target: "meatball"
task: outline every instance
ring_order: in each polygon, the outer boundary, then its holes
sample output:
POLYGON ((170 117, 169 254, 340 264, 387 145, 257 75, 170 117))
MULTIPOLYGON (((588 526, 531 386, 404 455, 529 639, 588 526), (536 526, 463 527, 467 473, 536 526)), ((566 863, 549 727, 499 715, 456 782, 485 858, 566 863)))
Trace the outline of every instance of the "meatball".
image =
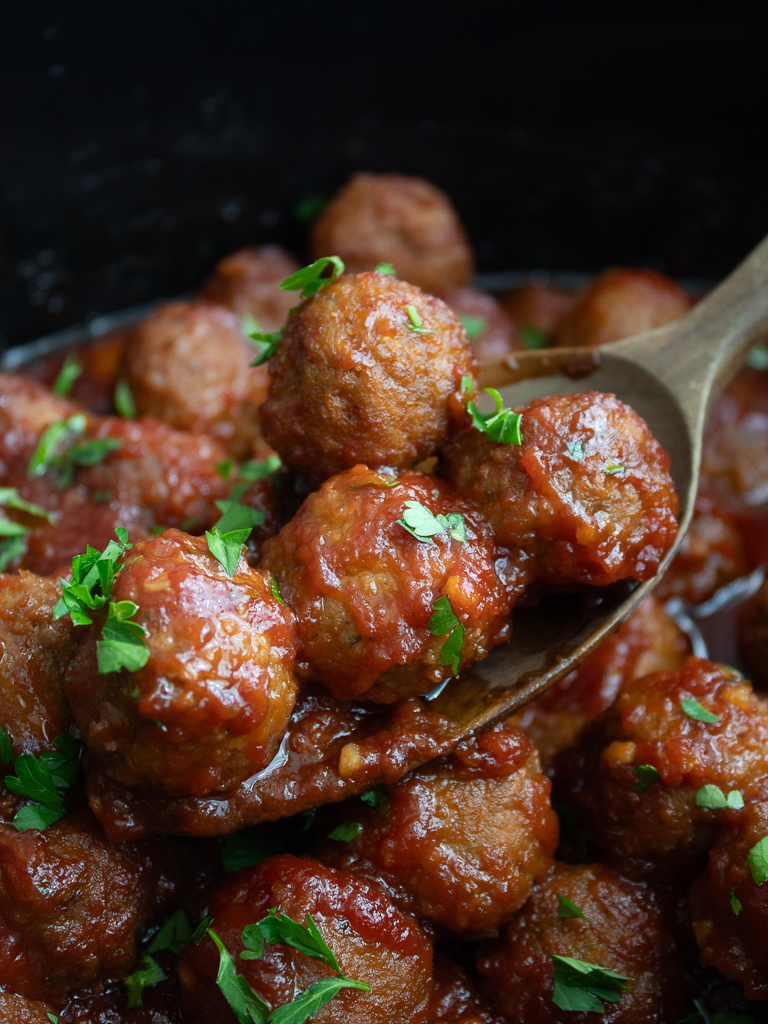
POLYGON ((457 932, 480 933, 491 931, 507 920, 524 904, 534 883, 547 875, 558 840, 558 820, 549 803, 550 782, 541 772, 535 748, 518 729, 501 724, 460 745, 451 757, 428 764, 379 794, 377 806, 370 807, 358 799, 341 806, 339 817, 360 823, 360 830, 350 842, 327 840, 319 853, 324 862, 386 881, 402 908, 457 932))
POLYGON ((692 604, 702 603, 712 597, 718 588, 745 574, 748 568, 742 536, 735 519, 724 507, 705 490, 700 489, 696 497, 693 518, 674 559, 654 592, 662 600, 678 597, 692 604))
POLYGON ((380 175, 358 173, 330 202, 312 228, 310 244, 314 258, 338 254, 352 272, 372 270, 381 262, 390 262, 399 277, 430 292, 440 293, 446 289, 467 286, 475 272, 473 255, 460 221, 447 196, 442 191, 423 179, 392 174, 380 175))
POLYGON ((18 486, 26 481, 28 464, 42 434, 53 423, 66 419, 80 410, 76 405, 55 395, 40 383, 18 375, 0 374, 0 476, 4 485, 18 486))
POLYGON ((202 296, 209 301, 229 308, 241 320, 248 331, 273 332, 280 330, 290 310, 296 303, 296 294, 279 289, 280 283, 295 273, 300 267, 291 256, 277 245, 268 245, 260 247, 247 247, 227 256, 218 263, 214 273, 203 286, 202 296))
POLYGON ((539 582, 549 587, 582 584, 605 585, 627 577, 643 580, 651 578, 675 538, 678 501, 669 472, 669 459, 644 422, 634 411, 611 394, 593 393, 542 398, 519 409, 521 444, 492 441, 489 435, 472 427, 453 439, 443 451, 443 472, 462 495, 474 501, 488 518, 500 544, 535 555, 539 582))
POLYGON ((738 642, 739 652, 756 686, 761 689, 768 689, 768 581, 765 581, 756 594, 741 606, 738 613, 738 642))
POLYGON ((265 366, 250 368, 255 352, 246 339, 237 316, 223 306, 201 303, 172 302, 162 306, 135 329, 125 351, 122 372, 129 385, 139 414, 152 416, 176 429, 215 437, 234 458, 241 460, 263 454, 266 448, 259 433, 257 411, 267 394, 268 374, 265 366))
POLYGON ((63 691, 63 677, 74 653, 73 627, 69 619, 53 622, 52 609, 61 596, 61 584, 56 580, 23 572, 17 576, 0 574, 0 725, 4 726, 11 740, 15 756, 25 753, 37 755, 44 751, 52 751, 55 738, 69 729, 73 719, 63 691))
POLYGON ((4 1020, 11 1024, 50 1024, 56 1017, 50 1004, 45 1003, 35 1000, 28 1000, 16 994, 0 992, 0 1019, 4 1020))
POLYGON ((179 1004, 178 984, 174 978, 175 966, 173 959, 169 957, 170 963, 164 963, 162 953, 159 957, 153 954, 156 960, 161 961, 160 966, 166 972, 167 980, 153 984, 142 991, 142 1007, 127 1008, 128 999, 124 988, 114 989, 107 993, 91 997, 72 1000, 60 1019, 60 1024, 188 1024, 188 1018, 182 1014, 179 1004))
POLYGON ((162 864, 158 850, 148 843, 108 844, 90 813, 69 814, 41 832, 34 829, 21 833, 9 824, 0 824, 0 985, 30 999, 42 999, 60 1009, 70 990, 94 986, 125 976, 136 965, 136 939, 155 903, 162 864))
POLYGON ((660 672, 624 685, 614 705, 583 734, 577 746, 561 754, 557 771, 577 812, 615 865, 630 877, 690 876, 702 865, 722 818, 722 811, 698 805, 696 796, 704 786, 718 787, 725 796, 736 789, 742 793, 768 769, 768 710, 764 702, 753 694, 751 685, 730 668, 692 657, 677 672, 660 672))
MULTIPOLYGON (((235 958, 238 971, 272 1008, 291 1002, 297 993, 334 974, 331 968, 285 944, 268 944, 261 960, 242 960, 238 954, 244 949, 240 935, 246 926, 259 922, 273 907, 302 925, 309 914, 347 977, 370 984, 370 991, 344 990, 317 1012, 315 1019, 323 1024, 392 1024, 425 1024, 431 986, 432 946, 418 922, 399 911, 381 886, 346 872, 324 867, 311 860, 284 855, 269 859, 258 866, 238 873, 216 893, 210 904, 211 927, 235 958)), ((179 966, 185 1008, 196 1021, 229 1023, 235 1020, 214 983, 220 959, 213 941, 207 935, 198 946, 190 945, 182 955, 179 966)))
POLYGON ((433 985, 427 1018, 428 1024, 505 1024, 501 1017, 493 1010, 479 991, 476 981, 468 972, 445 953, 436 950, 433 973, 433 985))
POLYGON ((576 296, 570 309, 561 319, 554 336, 554 343, 559 346, 595 347, 617 341, 666 324, 679 318, 690 310, 692 303, 687 294, 670 279, 655 271, 620 268, 606 271, 596 277, 585 290, 576 296))
POLYGON ((507 293, 501 300, 501 304, 510 316, 526 347, 535 348, 549 344, 563 317, 569 310, 574 302, 572 293, 562 288, 549 284, 530 282, 507 293))
POLYGON ((752 870, 750 854, 768 834, 768 780, 764 779, 745 795, 744 809, 721 812, 726 823, 722 834, 710 853, 708 866, 691 887, 690 898, 693 929, 700 949, 700 961, 705 966, 714 966, 727 977, 742 984, 748 999, 768 999, 768 888, 764 871, 752 870))
POLYGON ((463 413, 462 377, 475 377, 476 364, 461 321, 445 303, 394 277, 376 272, 342 276, 291 312, 281 342, 269 362, 270 382, 267 400, 259 411, 263 436, 289 467, 322 479, 364 461, 367 465, 405 467, 432 454, 445 438, 451 423, 463 413))
POLYGON ((622 627, 581 663, 578 668, 554 684, 539 698, 516 714, 511 720, 522 729, 535 745, 546 762, 574 742, 585 725, 611 705, 623 684, 633 681, 653 672, 672 671, 680 667, 689 651, 689 641, 653 595, 648 597, 622 627))
POLYGON ((491 295, 473 288, 458 288, 446 291, 442 297, 459 316, 466 330, 476 357, 481 363, 500 358, 523 347, 514 325, 498 301, 491 295))
POLYGON ((535 890, 521 913, 505 928, 497 945, 478 963, 479 969, 489 980, 489 987, 509 1024, 560 1024, 592 1020, 595 1014, 564 1011, 553 1002, 554 956, 583 960, 631 979, 617 1002, 606 1001, 599 1019, 610 1024, 648 1024, 652 1021, 676 1020, 682 996, 681 971, 672 940, 663 925, 661 909, 651 890, 645 884, 628 881, 604 865, 558 865, 553 874, 535 890), (560 917, 560 895, 581 910, 583 917, 560 917))
POLYGON ((137 619, 145 628, 149 660, 139 671, 100 674, 97 669, 97 648, 104 619, 103 613, 83 630, 79 650, 66 681, 66 691, 78 726, 90 753, 102 761, 110 776, 129 785, 159 786, 172 794, 198 796, 231 787, 271 760, 285 730, 295 700, 296 686, 292 668, 296 648, 290 613, 276 600, 269 575, 250 569, 242 556, 232 579, 208 549, 206 540, 169 530, 153 540, 134 544, 117 576, 111 596, 112 602, 131 601, 138 605, 137 619))
POLYGON ((397 478, 358 466, 327 481, 305 501, 293 520, 263 546, 262 568, 276 575, 282 596, 295 613, 299 647, 297 674, 324 684, 339 700, 359 696, 387 703, 431 689, 457 673, 440 655, 452 626, 434 633, 429 630, 436 602, 445 598, 464 630, 459 670, 477 661, 509 635, 508 613, 527 578, 524 563, 497 547, 489 525, 471 502, 462 499, 443 481, 415 471, 405 471, 397 478), (420 505, 428 515, 458 516, 467 539, 446 531, 420 540, 400 523, 407 510, 406 501, 420 505))

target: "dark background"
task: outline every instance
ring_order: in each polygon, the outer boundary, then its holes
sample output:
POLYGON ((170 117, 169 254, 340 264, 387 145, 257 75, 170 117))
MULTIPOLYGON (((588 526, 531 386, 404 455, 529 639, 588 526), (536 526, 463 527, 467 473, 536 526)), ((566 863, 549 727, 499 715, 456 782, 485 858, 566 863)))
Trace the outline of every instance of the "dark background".
POLYGON ((6 5, 0 20, 0 330, 3 344, 15 344, 103 313, 194 287, 220 256, 247 242, 280 241, 301 256, 306 227, 298 214, 334 191, 355 169, 423 174, 449 192, 465 221, 483 271, 516 269, 593 270, 612 264, 648 265, 682 277, 715 278, 726 273, 768 229, 768 4, 737 2, 518 3, 490 4, 303 2, 134 3, 120 6, 71 1, 6 5))

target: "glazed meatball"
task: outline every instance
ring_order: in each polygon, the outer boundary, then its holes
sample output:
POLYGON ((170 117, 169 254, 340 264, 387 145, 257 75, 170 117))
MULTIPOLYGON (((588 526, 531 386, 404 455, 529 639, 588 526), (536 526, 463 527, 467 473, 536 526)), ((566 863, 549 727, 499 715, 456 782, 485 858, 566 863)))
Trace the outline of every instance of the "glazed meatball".
POLYGON ((201 290, 203 297, 209 301, 229 308, 243 323, 249 331, 275 332, 280 330, 290 310, 296 303, 296 294, 282 290, 279 285, 298 270, 299 266, 293 258, 278 246, 269 245, 260 247, 247 247, 227 256, 218 263, 214 273, 201 290))
MULTIPOLYGON (((128 998, 124 988, 115 989, 105 994, 71 1000, 60 1019, 61 1024, 188 1024, 188 1018, 182 1014, 179 1003, 180 995, 175 977, 175 963, 170 957, 171 963, 161 963, 161 968, 166 971, 167 980, 147 986, 142 992, 142 1006, 128 1009, 128 998)), ((152 955, 155 960, 162 961, 164 956, 152 955)))
POLYGON ((54 739, 69 729, 73 719, 63 691, 63 677, 74 653, 75 646, 72 625, 69 619, 53 622, 52 610, 62 594, 59 580, 38 577, 22 571, 18 576, 0 574, 0 725, 4 726, 11 740, 15 756, 25 753, 37 755, 43 751, 52 751, 54 739))
POLYGON ((536 557, 538 581, 547 587, 580 584, 606 585, 622 578, 650 579, 675 538, 678 501, 669 473, 669 459, 642 419, 634 411, 611 394, 593 393, 543 398, 519 409, 521 444, 496 442, 473 426, 452 440, 443 451, 443 472, 462 495, 474 501, 488 518, 500 543, 511 548, 520 548, 536 557))
POLYGON ((727 977, 741 984, 748 999, 768 999, 768 886, 763 872, 752 870, 750 855, 756 845, 768 837, 768 781, 764 779, 745 795, 744 809, 722 811, 725 826, 722 834, 710 853, 708 866, 691 888, 690 897, 693 930, 699 946, 701 963, 705 966, 714 966, 727 977))
POLYGON ((748 568, 742 536, 735 519, 706 491, 700 489, 696 497, 693 518, 671 565, 661 580, 655 592, 662 601, 676 596, 692 604, 699 604, 709 599, 720 587, 745 574, 748 568))
MULTIPOLYGON (((370 991, 348 990, 340 992, 316 1014, 315 1019, 323 1024, 425 1024, 431 985, 432 949, 429 939, 416 921, 399 911, 381 886, 346 872, 323 867, 315 861, 284 855, 269 859, 257 867, 240 872, 213 896, 209 909, 213 929, 235 958, 238 971, 272 1008, 291 1002, 297 993, 335 972, 323 964, 283 944, 269 944, 260 960, 241 960, 243 928, 264 918, 272 907, 303 925, 308 914, 337 958, 344 976, 370 984, 370 991)), ((229 1023, 236 1020, 214 984, 220 959, 213 941, 207 935, 198 946, 190 945, 182 955, 179 967, 186 1008, 195 1021, 229 1023)))
POLYGON ((539 698, 516 714, 511 721, 518 725, 534 743, 545 762, 573 743, 587 723, 611 706, 622 685, 654 672, 672 671, 680 667, 689 652, 689 641, 653 595, 646 599, 622 627, 581 663, 578 668, 554 684, 539 698))
POLYGON ((291 312, 276 354, 269 361, 270 380, 268 398, 260 410, 261 432, 287 466, 322 479, 362 462, 368 465, 405 467, 433 453, 463 410, 462 376, 475 377, 476 364, 461 321, 446 304, 387 274, 370 273, 342 276, 291 312))
POLYGON ((506 1024, 481 994, 474 978, 461 966, 445 953, 436 950, 433 971, 433 985, 427 1018, 428 1024, 506 1024))
POLYGON ((174 302, 163 305, 136 328, 126 348, 122 370, 140 415, 150 415, 176 429, 215 437, 233 458, 242 460, 263 455, 266 449, 259 433, 257 411, 267 394, 268 374, 265 366, 250 368, 255 351, 246 339, 238 317, 222 305, 174 302))
POLYGON ((9 824, 0 824, 0 985, 30 999, 42 999, 60 1009, 70 990, 94 986, 127 975, 136 963, 136 938, 155 902, 162 863, 158 849, 147 843, 108 844, 90 813, 69 814, 40 832, 34 829, 21 833, 9 824))
POLYGON ((570 309, 562 318, 556 331, 554 341, 557 346, 595 347, 617 341, 666 324, 683 316, 692 306, 691 300, 684 291, 664 275, 654 271, 621 268, 606 271, 595 278, 588 287, 576 296, 570 309))
POLYGON ((585 961, 632 979, 617 1002, 606 1002, 599 1020, 613 1024, 648 1024, 653 1021, 676 1020, 681 998, 680 968, 671 938, 664 928, 661 910, 651 890, 643 884, 630 882, 603 865, 558 865, 553 874, 535 890, 522 912, 505 928, 496 947, 478 963, 480 971, 489 978, 489 987, 509 1024, 560 1024, 597 1019, 597 1013, 576 1013, 560 1009, 553 1001, 554 955, 585 961), (567 898, 585 917, 560 918, 558 895, 567 898))
POLYGON ((82 629, 79 649, 65 687, 78 726, 90 753, 98 757, 112 777, 127 784, 159 786, 172 794, 199 796, 231 787, 271 760, 285 730, 295 700, 296 686, 293 671, 295 640, 290 613, 275 599, 269 575, 250 569, 242 556, 232 579, 209 551, 206 540, 169 530, 151 541, 135 543, 115 581, 111 601, 133 601, 138 607, 137 620, 145 627, 149 661, 137 672, 98 673, 97 651, 104 615, 82 629))
POLYGON ((16 994, 0 992, 0 1018, 10 1024, 50 1024, 56 1017, 50 1004, 45 1003, 35 1000, 28 1000, 16 994))
POLYGON ((67 418, 79 411, 78 406, 55 395, 40 383, 18 375, 0 374, 0 474, 4 485, 17 486, 26 481, 29 461, 44 431, 53 423, 67 418))
POLYGON ((722 811, 697 805, 697 793, 705 786, 717 786, 725 796, 736 789, 742 793, 768 769, 768 709, 736 671, 691 656, 677 672, 661 672, 624 685, 613 706, 592 724, 575 747, 561 755, 557 770, 579 815, 613 863, 630 877, 665 876, 690 877, 702 864, 722 819, 722 811), (702 716, 716 716, 717 721, 702 720, 702 716))
POLYGON ((392 174, 382 175, 357 173, 327 206, 313 227, 310 244, 314 258, 338 254, 352 272, 372 270, 381 262, 391 263, 399 277, 430 292, 439 293, 447 289, 466 286, 473 276, 474 264, 472 252, 458 216, 445 193, 423 179, 392 174))
POLYGON ((542 347, 549 344, 563 317, 569 310, 574 302, 572 293, 562 288, 549 284, 530 282, 507 293, 501 300, 502 306, 510 316, 526 347, 542 347))
POLYGON ((514 325, 498 301, 491 295, 473 288, 459 288, 446 291, 442 297, 459 316, 464 325, 476 357, 480 363, 500 358, 523 347, 514 325))
POLYGON ((356 800, 341 806, 336 816, 360 823, 360 831, 350 842, 327 840, 321 848, 320 858, 339 867, 386 881, 402 908, 457 932, 480 933, 491 931, 507 920, 524 904, 534 883, 547 875, 558 840, 558 821, 549 803, 550 781, 541 773, 536 750, 520 731, 508 725, 499 725, 460 745, 452 757, 430 763, 382 792, 374 808, 356 800))
POLYGON ((387 703, 430 690, 456 672, 440 658, 448 630, 432 633, 429 626, 437 601, 446 598, 465 631, 460 654, 460 670, 477 661, 509 635, 508 613, 527 578, 524 563, 497 547, 491 529, 472 503, 459 497, 445 482, 415 471, 405 471, 397 478, 358 466, 327 481, 304 502, 294 519, 263 546, 262 567, 277 576, 281 594, 295 613, 299 647, 297 674, 322 683, 340 700, 364 694, 366 698, 387 703), (399 522, 407 510, 406 502, 414 502, 433 515, 459 514, 467 540, 444 532, 420 541, 399 522))

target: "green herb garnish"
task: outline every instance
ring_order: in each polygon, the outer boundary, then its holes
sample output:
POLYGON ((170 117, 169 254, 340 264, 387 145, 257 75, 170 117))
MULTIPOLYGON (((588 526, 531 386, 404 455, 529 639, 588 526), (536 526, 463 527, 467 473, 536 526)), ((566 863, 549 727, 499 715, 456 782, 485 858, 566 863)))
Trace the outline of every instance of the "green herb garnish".
POLYGON ((122 418, 134 420, 137 418, 137 409, 129 383, 125 378, 119 378, 116 384, 113 400, 114 405, 117 412, 122 418))
POLYGON ((360 794, 360 799, 368 805, 375 808, 382 804, 387 798, 384 792, 375 788, 364 793, 360 794))
POLYGON ((267 859, 284 851, 284 845, 276 838, 257 829, 253 830, 246 829, 223 837, 220 844, 220 855, 223 869, 229 873, 243 868, 257 865, 267 859))
POLYGON ((768 881, 768 836, 765 836, 756 843, 749 852, 748 861, 753 880, 758 887, 768 881))
POLYGON ((201 919, 197 927, 193 933, 190 941, 195 945, 199 945, 206 933, 212 923, 212 919, 209 915, 208 909, 206 906, 201 915, 201 919))
POLYGON ((570 458, 577 462, 582 462, 586 456, 583 448, 583 444, 581 440, 577 440, 575 441, 570 441, 566 442, 566 448, 570 458))
POLYGON ((735 892, 735 888, 731 887, 729 895, 729 902, 734 915, 737 916, 743 911, 743 904, 735 892))
POLYGON ((144 1004, 142 995, 144 988, 151 986, 166 979, 167 975, 152 956, 144 954, 136 971, 126 977, 123 982, 127 995, 127 1009, 140 1007, 144 1004))
MULTIPOLYGON (((0 541, 0 572, 4 572, 11 561, 25 552, 26 548, 25 535, 29 533, 31 528, 0 514, 0 537, 7 539, 0 541)), ((0 487, 0 507, 4 509, 10 509, 22 512, 34 518, 42 519, 49 524, 53 522, 53 515, 40 506, 26 501, 20 497, 16 488, 10 487, 0 487)))
POLYGON ((573 902, 559 893, 557 893, 558 905, 558 919, 582 919, 586 920, 586 916, 581 909, 576 906, 573 902))
POLYGON ((70 391, 75 382, 82 373, 83 369, 79 362, 70 354, 67 355, 57 377, 52 389, 54 394, 61 398, 65 397, 70 391))
POLYGON ((14 760, 9 737, 7 745, 3 744, 3 760, 15 774, 5 776, 6 787, 12 792, 33 801, 32 805, 21 808, 15 815, 13 824, 20 833, 33 828, 41 831, 64 815, 63 793, 73 785, 77 775, 81 746, 66 732, 54 740, 55 751, 41 753, 38 757, 24 753, 14 760))
POLYGON ((280 288, 287 291, 300 291, 302 300, 308 299, 330 284, 344 272, 345 266, 342 260, 337 256, 321 257, 308 266, 301 269, 289 277, 280 284, 280 288), (330 266, 332 272, 327 276, 323 276, 330 266))
POLYGON ((466 543, 467 537, 466 528, 463 517, 460 513, 452 513, 435 515, 418 501, 404 501, 403 517, 395 522, 420 541, 432 544, 432 537, 446 532, 451 539, 466 543))
POLYGON ((206 531, 206 538, 209 551, 221 563, 230 579, 234 576, 242 554, 243 547, 251 532, 251 528, 234 530, 223 534, 215 525, 211 531, 206 531))
POLYGON ((253 343, 258 353, 255 359, 250 362, 249 366, 254 367, 262 365, 272 358, 276 351, 282 336, 282 331, 272 333, 258 332, 249 333, 248 337, 253 343))
POLYGON ((243 480, 254 481, 263 479, 277 470, 282 464, 280 457, 276 454, 271 454, 266 460, 246 462, 239 467, 239 477, 243 480))
POLYGON ((327 203, 327 198, 319 195, 310 195, 299 200, 294 209, 294 218, 301 223, 306 223, 312 220, 320 213, 327 203))
POLYGON ((233 488, 229 498, 224 500, 217 500, 215 503, 222 515, 213 527, 222 534, 226 534, 243 529, 250 531, 253 527, 261 525, 266 521, 264 513, 240 502, 241 498, 250 485, 250 481, 246 480, 233 488))
POLYGON ((380 262, 375 268, 375 272, 388 276, 395 276, 395 269, 391 263, 385 262, 380 262))
POLYGON ((435 329, 429 329, 424 327, 420 316, 414 305, 410 304, 406 306, 407 320, 406 326, 413 332, 422 334, 431 333, 435 333, 435 329))
POLYGON ((76 468, 83 466, 92 466, 100 464, 110 452, 122 447, 122 441, 110 438, 81 441, 76 440, 85 432, 88 417, 79 413, 72 416, 67 420, 55 422, 46 429, 29 464, 27 472, 30 479, 50 474, 55 485, 60 488, 68 486, 72 481, 76 468))
POLYGON ((11 767, 14 761, 14 756, 12 742, 5 726, 0 727, 0 758, 4 765, 11 767))
POLYGON ((451 666, 454 674, 458 676, 465 631, 464 627, 454 612, 449 596, 443 596, 435 601, 432 606, 434 614, 430 618, 428 628, 433 635, 447 635, 439 655, 441 664, 451 666))
POLYGON ((661 778, 657 769, 651 765, 643 764, 645 765, 636 766, 634 770, 638 777, 639 781, 633 785, 633 789, 639 793, 645 792, 649 787, 661 778))
POLYGON ((214 930, 209 927, 206 932, 215 944, 219 952, 219 965, 216 982, 222 994, 237 1018, 239 1024, 266 1024, 269 1016, 269 1007, 253 989, 243 976, 237 974, 235 961, 214 930))
POLYGON ((328 836, 329 839, 342 842, 350 842, 358 835, 362 827, 360 823, 356 822, 346 822, 337 826, 328 836))
POLYGON ((480 338, 486 329, 487 325, 487 321, 484 317, 468 315, 460 315, 460 319, 466 332, 467 336, 470 341, 475 341, 480 338))
POLYGON ((605 465, 603 468, 603 473, 607 475, 622 475, 625 471, 625 466, 612 457, 607 460, 605 465))
POLYGON ((159 930, 146 951, 150 954, 166 950, 178 955, 190 941, 192 937, 192 931, 187 914, 183 908, 178 908, 159 930))
POLYGON ((708 784, 697 790, 696 801, 697 806, 710 809, 733 809, 738 810, 744 808, 744 801, 741 792, 737 790, 731 790, 726 797, 718 786, 712 784, 708 784))
POLYGON ((496 405, 495 412, 488 414, 479 413, 473 401, 468 403, 467 408, 475 428, 487 434, 492 441, 520 445, 522 441, 520 425, 523 416, 503 407, 503 401, 498 391, 492 388, 486 388, 485 391, 493 397, 496 405))
POLYGON ((276 577, 270 573, 270 585, 273 598, 277 601, 279 605, 284 606, 285 602, 280 593, 276 577))
POLYGON ((535 350, 543 348, 547 346, 548 336, 546 332, 529 324, 518 328, 520 337, 526 350, 535 350))
POLYGON ((606 1010, 603 1001, 618 1002, 624 993, 630 991, 626 983, 632 979, 589 962, 552 954, 551 958, 554 966, 554 986, 552 1000, 562 1010, 602 1013, 606 1010))
POLYGON ((709 711, 695 699, 689 698, 681 698, 680 704, 683 711, 687 716, 695 720, 711 724, 715 724, 721 721, 720 717, 709 711))

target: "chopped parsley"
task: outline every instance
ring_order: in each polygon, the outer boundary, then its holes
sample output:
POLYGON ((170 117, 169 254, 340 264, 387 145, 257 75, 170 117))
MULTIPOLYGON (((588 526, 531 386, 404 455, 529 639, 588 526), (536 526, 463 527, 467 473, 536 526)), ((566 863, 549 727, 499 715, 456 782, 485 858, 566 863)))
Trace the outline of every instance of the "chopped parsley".
POLYGON ((403 517, 395 522, 420 541, 432 544, 432 537, 446 532, 451 539, 466 543, 467 537, 466 528, 463 517, 460 513, 452 513, 435 515, 419 502, 410 500, 404 502, 403 517))
POLYGON ((329 839, 342 842, 350 842, 358 835, 362 827, 360 823, 356 822, 344 822, 336 827, 328 836, 329 839))
POLYGON ((67 354, 63 364, 54 384, 52 389, 54 394, 62 398, 67 396, 75 382, 83 372, 83 368, 80 364, 71 354, 67 354))
POLYGON ((743 904, 737 895, 734 888, 732 887, 729 894, 729 902, 734 915, 737 916, 743 911, 743 904))
POLYGON ((377 807, 387 799, 386 795, 382 790, 373 789, 359 795, 363 802, 372 807, 377 807))
POLYGON ((248 364, 252 367, 260 366, 267 362, 275 353, 282 337, 282 331, 270 333, 260 332, 255 331, 247 335, 258 352, 257 357, 248 364))
POLYGON ((246 462, 239 467, 239 477, 243 480, 247 480, 251 482, 263 479, 280 468, 282 464, 280 457, 276 453, 272 453, 266 460, 246 462))
POLYGON ((9 767, 13 764, 14 756, 12 742, 5 726, 0 727, 0 758, 5 765, 9 767))
POLYGON ((279 605, 284 606, 285 602, 280 593, 276 577, 270 573, 270 586, 272 595, 279 605))
POLYGON ((235 961, 214 930, 209 927, 206 932, 219 950, 219 965, 216 982, 222 994, 237 1018, 239 1024, 266 1024, 269 1016, 269 1007, 243 976, 237 974, 235 961))
POLYGON ((686 715, 692 719, 706 723, 715 724, 721 721, 720 717, 709 711, 701 704, 693 698, 682 698, 680 701, 681 708, 686 715))
POLYGON ((78 413, 65 420, 54 422, 46 429, 28 466, 27 474, 31 479, 49 474, 57 488, 63 488, 70 484, 77 468, 83 466, 94 466, 100 464, 110 452, 122 447, 122 440, 109 438, 78 441, 87 427, 87 418, 84 414, 78 413))
POLYGON ((418 312, 414 305, 410 304, 406 306, 407 319, 406 326, 413 332, 422 334, 431 333, 435 333, 435 329, 425 328, 418 312))
POLYGON ((568 1011, 575 1011, 604 1013, 605 1009, 604 1002, 618 1002, 624 993, 630 991, 627 985, 632 979, 589 962, 551 954, 554 967, 554 986, 552 1000, 559 1008, 568 1011))
POLYGON ((336 256, 330 256, 321 258, 290 276, 280 284, 280 288, 287 291, 300 291, 300 298, 304 300, 312 297, 319 291, 330 284, 344 272, 345 266, 342 260, 336 256), (327 268, 331 268, 330 275, 324 276, 327 268))
POLYGON ((123 418, 132 420, 137 418, 137 408, 128 381, 124 378, 119 378, 116 384, 113 401, 116 411, 123 418))
POLYGON ((634 769, 639 781, 633 785, 633 789, 639 793, 643 793, 652 785, 661 778, 657 769, 651 765, 645 764, 635 767, 634 769))
POLYGON ((395 269, 391 263, 385 262, 380 262, 375 268, 375 272, 388 276, 395 276, 395 269))
POLYGON ((294 218, 301 223, 306 223, 314 219, 323 209, 328 201, 326 197, 319 195, 309 195, 299 200, 294 209, 294 218))
POLYGON ((494 412, 489 414, 480 413, 473 402, 468 403, 467 408, 476 429, 487 434, 492 441, 520 445, 522 441, 520 426, 523 414, 514 413, 511 409, 503 409, 503 401, 498 391, 492 388, 488 388, 484 390, 493 397, 496 407, 494 412))
POLYGON ((486 329, 487 325, 487 321, 484 317, 468 315, 460 315, 460 319, 463 325, 469 340, 474 341, 480 338, 486 329))
POLYGON ((566 441, 566 448, 570 458, 577 462, 581 462, 584 461, 585 455, 582 440, 577 440, 575 441, 566 441))
POLYGON ((429 631, 434 635, 447 635, 439 655, 441 664, 451 666, 454 674, 458 676, 465 633, 465 629, 453 610, 449 596, 443 596, 435 601, 432 606, 433 613, 429 621, 429 631))
POLYGON ((133 601, 109 602, 116 573, 116 564, 121 555, 131 549, 126 529, 118 526, 115 531, 117 541, 110 541, 103 553, 89 546, 85 554, 76 556, 72 560, 72 582, 60 578, 62 596, 53 609, 53 619, 57 620, 69 614, 75 626, 93 624, 90 612, 103 608, 109 601, 108 614, 102 630, 102 639, 97 642, 98 671, 103 674, 118 671, 123 667, 134 672, 146 665, 149 655, 145 640, 146 630, 142 624, 131 621, 139 609, 133 601))
POLYGON ((192 937, 192 930, 186 913, 183 908, 178 908, 159 930, 149 945, 147 953, 154 953, 166 950, 178 955, 190 941, 192 937))
POLYGON ((63 793, 72 786, 77 776, 81 745, 67 733, 58 736, 54 741, 55 751, 41 753, 38 757, 25 753, 14 760, 7 731, 3 727, 4 739, 2 746, 3 760, 15 774, 5 776, 6 787, 12 792, 34 802, 18 811, 13 820, 14 827, 21 832, 31 829, 44 830, 47 826, 60 819, 65 813, 63 793))
POLYGON ((276 837, 257 829, 248 829, 222 837, 220 844, 220 856, 224 871, 230 873, 245 867, 255 866, 267 859, 284 851, 284 845, 276 837))
POLYGON ((586 916, 582 910, 566 897, 557 892, 558 906, 558 919, 582 919, 586 920, 586 916))
POLYGON ((603 468, 603 473, 607 475, 622 475, 625 471, 625 466, 613 458, 609 458, 603 468))
POLYGON ((213 527, 221 534, 227 534, 233 531, 246 530, 250 531, 253 527, 261 525, 266 521, 264 513, 240 502, 243 495, 250 485, 250 480, 245 480, 234 487, 228 499, 218 500, 215 503, 222 515, 213 527))
POLYGON ((753 880, 759 886, 764 884, 768 879, 768 836, 765 836, 756 843, 749 852, 748 861, 753 880))
POLYGON ((136 971, 126 977, 123 982, 127 995, 127 1008, 132 1009, 143 1006, 143 999, 142 995, 144 988, 151 986, 166 979, 167 975, 152 956, 144 954, 136 971))
POLYGON ((54 1014, 50 1012, 46 1012, 46 1015, 51 1024, 59 1024, 60 1018, 54 1014))
POLYGON ((211 531, 206 531, 206 538, 209 551, 221 564, 229 577, 233 577, 239 563, 243 548, 251 532, 250 528, 233 530, 223 534, 215 525, 211 531))
POLYGON ((738 810, 744 808, 744 801, 741 792, 737 790, 731 790, 726 797, 718 786, 712 784, 708 784, 697 790, 696 801, 697 806, 710 809, 733 809, 738 810))
POLYGON ((518 330, 520 337, 526 350, 535 350, 543 348, 547 346, 548 336, 546 332, 540 329, 530 325, 519 327, 518 330))
MULTIPOLYGON (((0 515, 0 538, 6 538, 0 542, 0 572, 4 572, 12 560, 26 552, 25 535, 29 533, 30 527, 11 519, 4 515, 0 515)), ((15 510, 37 519, 42 519, 48 523, 52 523, 53 517, 49 512, 40 506, 26 501, 20 497, 15 487, 0 487, 0 508, 15 510)))
POLYGON ((201 914, 201 919, 197 927, 193 933, 190 941, 195 945, 199 945, 206 933, 212 923, 212 919, 209 914, 207 906, 201 914))
POLYGON ((465 393, 471 397, 474 393, 474 383, 472 379, 469 375, 466 374, 461 377, 460 388, 461 392, 465 393))

